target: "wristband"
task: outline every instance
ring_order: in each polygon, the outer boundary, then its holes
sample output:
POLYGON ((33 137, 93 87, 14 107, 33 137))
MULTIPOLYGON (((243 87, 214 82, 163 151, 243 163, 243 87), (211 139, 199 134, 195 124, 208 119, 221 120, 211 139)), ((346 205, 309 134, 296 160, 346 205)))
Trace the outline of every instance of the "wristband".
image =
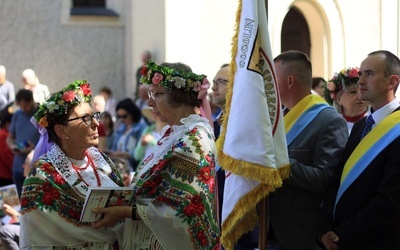
POLYGON ((136 215, 137 207, 135 203, 132 207, 132 211, 131 218, 133 220, 139 220, 136 215))

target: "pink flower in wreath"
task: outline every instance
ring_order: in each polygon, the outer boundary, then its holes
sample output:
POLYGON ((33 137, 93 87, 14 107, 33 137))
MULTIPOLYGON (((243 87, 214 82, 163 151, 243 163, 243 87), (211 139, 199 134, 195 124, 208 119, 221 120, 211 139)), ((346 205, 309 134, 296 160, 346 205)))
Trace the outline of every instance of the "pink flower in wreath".
POLYGON ((328 82, 327 85, 327 89, 330 91, 334 91, 336 88, 335 84, 332 82, 328 82))
POLYGON ((66 92, 62 95, 62 99, 66 102, 70 102, 74 99, 76 95, 74 91, 72 90, 66 92))
POLYGON ((196 92, 197 92, 201 89, 201 85, 202 85, 200 81, 196 81, 194 87, 193 91, 194 90, 196 92))
POLYGON ((351 70, 349 72, 349 77, 354 78, 358 77, 359 76, 358 71, 358 69, 356 68, 351 68, 351 70))
POLYGON ((152 79, 152 83, 156 85, 158 85, 163 79, 163 75, 159 73, 155 73, 152 79))

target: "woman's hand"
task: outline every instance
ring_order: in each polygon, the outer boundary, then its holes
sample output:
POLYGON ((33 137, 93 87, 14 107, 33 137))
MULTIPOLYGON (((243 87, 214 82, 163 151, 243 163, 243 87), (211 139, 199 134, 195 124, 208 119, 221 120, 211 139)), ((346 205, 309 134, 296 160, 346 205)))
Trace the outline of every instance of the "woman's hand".
POLYGON ((146 146, 155 139, 151 134, 146 134, 142 136, 141 140, 141 144, 142 146, 146 146))
POLYGON ((321 237, 321 241, 327 250, 338 250, 338 247, 336 243, 339 241, 339 237, 332 231, 330 231, 326 233, 321 237))
POLYGON ((14 207, 9 206, 9 205, 4 203, 2 207, 2 209, 4 212, 6 214, 11 217, 15 220, 18 221, 19 213, 14 207))
POLYGON ((112 227, 114 226, 122 220, 126 218, 130 218, 131 217, 132 207, 128 206, 112 206, 114 207, 100 208, 95 208, 91 211, 97 214, 103 214, 103 218, 96 222, 92 222, 92 226, 97 229, 97 228, 106 227, 112 227))

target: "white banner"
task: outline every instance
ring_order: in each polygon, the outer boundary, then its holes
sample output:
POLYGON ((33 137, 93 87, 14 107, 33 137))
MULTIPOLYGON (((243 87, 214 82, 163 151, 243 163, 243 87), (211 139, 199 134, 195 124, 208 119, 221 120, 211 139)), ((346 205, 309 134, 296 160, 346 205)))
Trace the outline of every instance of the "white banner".
POLYGON ((258 202, 282 184, 282 178, 288 177, 289 165, 281 105, 278 93, 270 46, 265 4, 264 0, 242 0, 238 7, 236 29, 236 33, 233 39, 231 70, 230 79, 225 112, 222 124, 223 130, 217 143, 218 151, 218 162, 227 171, 225 183, 222 219, 222 243, 226 249, 233 249, 234 242, 238 240, 242 234, 254 228, 258 218, 255 208, 258 202))

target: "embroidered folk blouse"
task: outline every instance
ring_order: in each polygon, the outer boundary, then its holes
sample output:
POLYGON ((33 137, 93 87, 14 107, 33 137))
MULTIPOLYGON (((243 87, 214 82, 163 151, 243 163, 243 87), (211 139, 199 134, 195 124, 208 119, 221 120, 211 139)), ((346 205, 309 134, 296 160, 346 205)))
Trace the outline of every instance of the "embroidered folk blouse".
POLYGON ((98 174, 98 178, 95 178, 94 167, 89 167, 81 171, 80 175, 77 174, 70 160, 57 145, 53 145, 49 151, 38 159, 26 179, 23 186, 21 201, 21 234, 20 245, 21 249, 55 249, 60 250, 113 249, 113 245, 117 239, 116 233, 111 229, 94 229, 90 223, 83 223, 79 222, 80 216, 88 186, 87 184, 96 186, 99 178, 102 186, 110 187, 117 186, 123 186, 123 182, 116 168, 109 158, 94 147, 87 149, 87 158, 92 159, 98 174))
POLYGON ((182 126, 166 126, 161 133, 163 135, 154 148, 154 152, 146 158, 138 173, 133 180, 137 207, 141 220, 139 221, 125 220, 124 243, 123 249, 172 249, 176 250, 183 249, 219 249, 219 229, 217 217, 216 185, 215 180, 215 160, 216 152, 213 131, 207 120, 197 115, 192 115, 181 120, 182 126))

